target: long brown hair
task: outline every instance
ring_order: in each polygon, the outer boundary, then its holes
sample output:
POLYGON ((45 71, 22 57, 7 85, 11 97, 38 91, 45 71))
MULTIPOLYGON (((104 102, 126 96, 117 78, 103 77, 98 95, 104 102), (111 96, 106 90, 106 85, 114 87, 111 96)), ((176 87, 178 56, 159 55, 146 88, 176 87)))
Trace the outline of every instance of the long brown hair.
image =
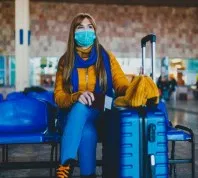
POLYGON ((67 50, 64 56, 64 63, 63 78, 63 82, 64 88, 66 91, 71 93, 72 92, 71 77, 71 73, 74 66, 74 60, 75 58, 74 51, 76 47, 76 45, 74 41, 74 35, 76 27, 86 18, 88 19, 93 26, 95 31, 96 35, 95 43, 96 49, 98 56, 96 64, 96 76, 98 79, 103 91, 105 92, 107 88, 107 80, 106 73, 103 61, 102 60, 101 49, 103 48, 99 43, 99 42, 96 31, 96 25, 95 21, 92 16, 86 13, 78 13, 73 19, 70 28, 69 37, 67 46, 67 50))

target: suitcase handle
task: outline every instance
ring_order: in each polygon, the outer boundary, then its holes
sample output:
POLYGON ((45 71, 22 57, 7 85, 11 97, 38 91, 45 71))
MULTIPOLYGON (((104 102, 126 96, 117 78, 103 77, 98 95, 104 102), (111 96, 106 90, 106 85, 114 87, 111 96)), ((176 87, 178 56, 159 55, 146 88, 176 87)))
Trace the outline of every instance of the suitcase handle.
POLYGON ((141 42, 142 52, 142 61, 141 74, 144 74, 145 72, 145 58, 146 54, 145 54, 146 52, 145 47, 146 49, 146 44, 149 40, 151 43, 151 61, 152 71, 151 75, 152 73, 152 78, 155 83, 155 49, 156 39, 156 35, 154 34, 150 34, 142 38, 141 42))
POLYGON ((149 40, 151 43, 156 42, 156 35, 152 34, 150 34, 142 38, 141 43, 142 48, 147 46, 146 45, 146 44, 149 40))
POLYGON ((156 138, 156 135, 155 137, 156 133, 155 134, 156 130, 156 125, 154 124, 150 124, 148 127, 148 140, 151 142, 155 142, 156 138))

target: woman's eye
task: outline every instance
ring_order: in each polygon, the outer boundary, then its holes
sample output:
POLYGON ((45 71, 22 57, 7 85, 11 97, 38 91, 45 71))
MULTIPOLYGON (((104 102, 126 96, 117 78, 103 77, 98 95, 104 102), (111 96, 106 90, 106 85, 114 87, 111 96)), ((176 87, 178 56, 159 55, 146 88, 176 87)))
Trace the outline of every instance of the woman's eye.
POLYGON ((89 25, 89 28, 92 29, 93 29, 93 25, 89 25))
POLYGON ((82 29, 84 27, 82 26, 78 26, 77 29, 82 29))

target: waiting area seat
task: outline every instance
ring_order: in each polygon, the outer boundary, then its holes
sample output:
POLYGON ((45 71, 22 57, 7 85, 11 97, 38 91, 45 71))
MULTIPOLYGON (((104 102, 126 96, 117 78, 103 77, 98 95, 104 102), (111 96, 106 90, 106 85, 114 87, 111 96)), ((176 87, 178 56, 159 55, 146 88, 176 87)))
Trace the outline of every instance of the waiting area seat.
POLYGON ((12 100, 26 97, 23 92, 13 92, 9 93, 6 97, 6 100, 12 100))
POLYGON ((169 120, 167 108, 165 102, 161 101, 160 101, 157 107, 163 112, 166 118, 167 122, 167 139, 172 145, 171 144, 171 148, 169 151, 170 155, 169 162, 170 166, 169 173, 170 177, 172 177, 174 173, 174 178, 176 177, 176 165, 178 164, 182 164, 189 163, 192 165, 191 168, 191 172, 192 178, 195 178, 195 147, 194 134, 192 130, 191 129, 184 126, 179 125, 173 126, 173 125, 169 120), (190 142, 191 144, 191 156, 190 158, 176 159, 175 153, 176 148, 175 145, 177 141, 182 142, 190 142))
MULTIPOLYGON (((57 130, 57 121, 59 117, 60 111, 57 106, 54 100, 53 92, 46 91, 38 92, 30 91, 25 93, 21 92, 14 92, 9 94, 4 102, 0 102, 0 109, 1 113, 0 118, 0 145, 2 145, 2 161, 0 164, 0 169, 15 168, 38 168, 40 167, 45 168, 50 168, 50 176, 52 176, 52 169, 56 167, 58 162, 58 145, 60 142, 61 133, 57 130), (51 151, 50 160, 45 162, 35 162, 23 164, 12 163, 8 161, 8 146, 11 144, 51 144, 51 151)), ((173 127, 171 123, 167 122, 167 140, 171 142, 172 146, 170 151, 169 165, 170 163, 170 175, 171 177, 174 170, 174 175, 176 178, 176 164, 187 163, 192 163, 192 177, 194 178, 195 174, 195 150, 194 135, 191 129, 183 126, 178 126, 173 127), (175 159, 175 145, 177 141, 186 141, 191 143, 191 158, 187 159, 175 159)), ((97 128, 99 132, 99 139, 102 143, 104 138, 103 128, 105 120, 105 117, 108 117, 108 114, 103 113, 101 122, 97 123, 97 128)), ((165 114, 168 122, 168 116, 166 108, 164 103, 160 102, 158 106, 165 114)), ((103 166, 102 160, 97 160, 98 166, 103 166)))
POLYGON ((54 99, 54 95, 53 91, 48 91, 38 92, 30 91, 32 92, 28 92, 26 95, 29 97, 35 98, 39 100, 42 100, 49 103, 50 104, 55 107, 57 107, 57 106, 54 99))
POLYGON ((49 113, 50 107, 49 109, 49 104, 45 102, 31 97, 25 96, 20 97, 18 96, 14 99, 12 98, 0 103, 0 109, 1 113, 0 118, 0 143, 2 146, 2 161, 0 164, 0 169, 12 168, 16 169, 17 168, 27 168, 27 164, 32 168, 36 168, 43 167, 50 168, 50 176, 52 176, 52 168, 56 167, 57 161, 57 144, 59 143, 60 137, 55 131, 55 119, 53 114, 49 113), (51 153, 49 161, 45 162, 40 161, 35 163, 30 164, 30 163, 25 164, 21 162, 17 164, 8 161, 8 146, 11 144, 47 144, 51 145, 51 153))
POLYGON ((190 163, 191 165, 191 172, 192 178, 195 178, 195 147, 194 134, 192 130, 191 129, 184 126, 178 125, 174 126, 170 125, 167 130, 167 137, 168 141, 172 143, 170 153, 169 163, 170 165, 169 175, 175 177, 177 176, 176 165, 179 164, 183 164, 190 163), (191 154, 190 158, 184 158, 176 159, 176 154, 175 156, 176 148, 176 144, 178 141, 181 142, 189 142, 191 145, 191 154))

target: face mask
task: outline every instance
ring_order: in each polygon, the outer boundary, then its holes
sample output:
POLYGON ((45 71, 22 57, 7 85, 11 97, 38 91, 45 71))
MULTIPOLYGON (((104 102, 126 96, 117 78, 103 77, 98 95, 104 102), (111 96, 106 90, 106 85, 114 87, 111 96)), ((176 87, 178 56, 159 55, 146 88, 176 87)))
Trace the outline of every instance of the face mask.
POLYGON ((93 44, 96 37, 95 32, 94 30, 80 30, 75 32, 75 36, 74 38, 77 45, 83 47, 88 47, 92 45, 93 44))

